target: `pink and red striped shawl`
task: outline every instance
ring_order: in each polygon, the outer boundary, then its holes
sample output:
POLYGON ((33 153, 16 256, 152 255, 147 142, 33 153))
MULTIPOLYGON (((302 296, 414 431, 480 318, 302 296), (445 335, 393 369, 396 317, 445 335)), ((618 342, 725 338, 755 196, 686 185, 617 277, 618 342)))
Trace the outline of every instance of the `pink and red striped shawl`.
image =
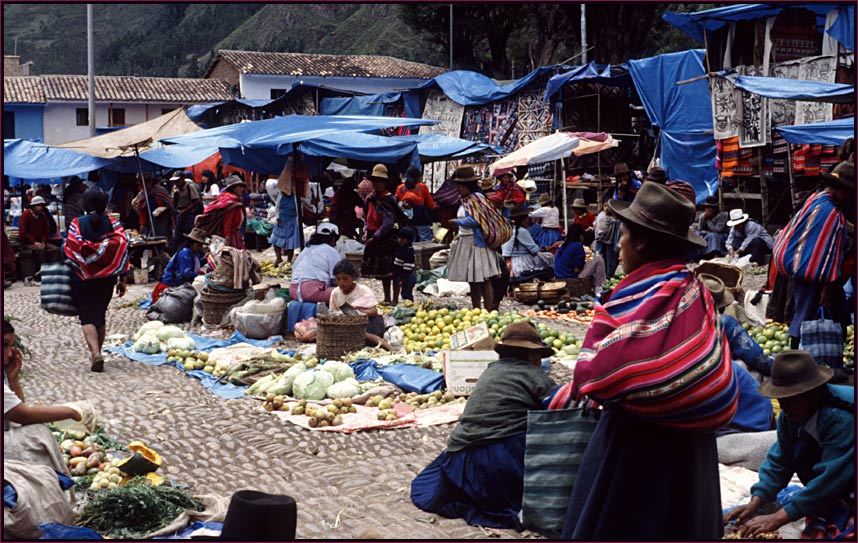
POLYGON ((712 430, 728 424, 735 414, 738 400, 738 386, 733 374, 731 357, 711 295, 680 260, 667 260, 644 265, 627 276, 616 288, 609 301, 597 306, 576 365, 573 382, 562 388, 552 401, 551 408, 562 406, 570 395, 574 397, 587 396, 604 405, 615 403, 631 413, 653 423, 674 428, 712 430))
POLYGON ((75 218, 69 227, 68 234, 64 247, 64 254, 68 263, 74 270, 77 276, 84 280, 109 277, 128 272, 130 268, 130 263, 128 251, 129 243, 124 229, 118 220, 111 220, 112 231, 103 236, 99 241, 93 242, 86 239, 81 235, 79 220, 75 218))

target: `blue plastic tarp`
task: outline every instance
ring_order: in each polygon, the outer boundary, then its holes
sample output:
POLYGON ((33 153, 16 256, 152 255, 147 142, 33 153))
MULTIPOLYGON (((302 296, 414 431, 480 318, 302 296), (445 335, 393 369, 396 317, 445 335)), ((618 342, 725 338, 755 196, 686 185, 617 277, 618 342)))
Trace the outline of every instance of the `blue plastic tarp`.
POLYGON ((459 70, 443 73, 412 90, 422 90, 437 87, 441 89, 448 98, 461 105, 481 105, 501 100, 517 93, 529 86, 540 77, 555 70, 560 66, 549 66, 538 68, 515 82, 504 85, 499 85, 485 75, 473 71, 459 70))
POLYGON ((368 134, 357 132, 347 132, 314 138, 303 142, 298 145, 298 150, 304 155, 321 157, 344 158, 369 162, 374 162, 392 164, 409 157, 411 165, 419 166, 420 164, 416 141, 408 141, 398 138, 368 134))
POLYGON ((734 73, 722 73, 718 76, 731 82, 735 86, 748 92, 769 98, 832 103, 853 103, 855 99, 855 89, 853 85, 769 77, 747 76, 738 75, 734 73))
POLYGON ((855 137, 855 118, 846 118, 832 121, 813 123, 803 125, 785 126, 781 126, 776 128, 789 143, 796 144, 817 144, 842 145, 846 139, 855 137))
POLYGON ((855 7, 853 3, 845 6, 841 5, 839 15, 827 32, 831 37, 840 43, 849 51, 854 51, 855 37, 855 7))
POLYGON ((408 136, 395 136, 394 139, 415 142, 422 162, 426 163, 451 158, 459 158, 475 154, 489 152, 501 153, 503 150, 485 143, 472 141, 441 134, 425 133, 408 136))
POLYGON ((382 379, 408 392, 416 392, 422 394, 444 389, 444 374, 436 371, 409 364, 397 364, 382 366, 373 360, 363 359, 350 364, 358 381, 382 379))
POLYGON ((55 148, 42 144, 20 139, 6 139, 4 143, 3 173, 8 176, 26 179, 40 179, 59 178, 74 175, 82 175, 109 165, 113 163, 113 159, 103 159, 66 149, 55 148))
MULTIPOLYGON (((240 343, 247 343, 257 347, 267 348, 272 346, 272 341, 268 340, 253 340, 236 331, 231 336, 229 339, 217 339, 200 336, 192 333, 185 334, 196 342, 195 350, 202 352, 209 352, 214 349, 228 346, 240 343)), ((107 351, 115 354, 119 354, 131 360, 157 366, 167 364, 167 353, 163 352, 152 354, 148 354, 136 352, 130 349, 134 342, 128 341, 124 346, 106 348, 107 351)), ((273 339, 276 341, 280 339, 277 335, 273 339)))
POLYGON ((394 92, 387 93, 347 97, 325 98, 320 101, 319 109, 320 115, 350 115, 383 116, 388 115, 391 107, 402 100, 406 117, 417 118, 421 117, 420 99, 418 93, 408 92, 403 93, 394 92))
POLYGON ((556 100, 555 96, 563 86, 571 82, 584 83, 599 83, 610 86, 621 87, 629 87, 634 84, 626 64, 616 66, 600 64, 591 62, 582 66, 578 66, 567 72, 555 75, 548 81, 543 101, 547 102, 556 100))
POLYGON ((169 145, 149 150, 140 154, 140 159, 156 165, 168 168, 184 168, 196 165, 204 161, 214 154, 209 149, 192 147, 181 145, 169 145))
POLYGON ((698 204, 718 189, 718 175, 715 165, 715 143, 713 134, 712 113, 708 82, 704 79, 681 85, 675 83, 706 74, 703 64, 705 56, 705 50, 692 50, 683 52, 661 55, 645 59, 629 61, 629 69, 639 96, 651 122, 660 128, 662 165, 671 179, 679 179, 691 183, 695 189, 698 204))

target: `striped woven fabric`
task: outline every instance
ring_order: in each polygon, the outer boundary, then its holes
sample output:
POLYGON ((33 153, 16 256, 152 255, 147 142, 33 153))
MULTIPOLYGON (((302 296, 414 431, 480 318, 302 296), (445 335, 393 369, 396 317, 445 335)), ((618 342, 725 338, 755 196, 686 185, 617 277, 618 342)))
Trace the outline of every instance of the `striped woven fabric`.
POLYGON ((621 281, 607 303, 597 306, 576 365, 573 382, 555 396, 551 406, 560 405, 569 394, 578 397, 586 395, 602 404, 617 403, 629 412, 656 424, 677 428, 712 430, 728 424, 735 413, 738 399, 738 386, 732 370, 730 351, 710 294, 680 260, 666 260, 641 266, 621 281))
POLYGON ((468 216, 474 218, 479 224, 485 240, 488 247, 494 249, 501 247, 512 235, 512 228, 510 224, 482 193, 474 193, 462 199, 462 203, 468 216))
POLYGON ((42 264, 41 270, 40 307, 49 313, 68 316, 73 316, 78 314, 71 294, 72 290, 71 283, 71 269, 64 263, 42 264))
POLYGON ((824 191, 820 191, 808 198, 804 205, 777 237, 773 247, 773 264, 779 273, 810 282, 823 283, 833 282, 840 277, 846 242, 846 228, 843 214, 835 205, 830 194, 824 191))
POLYGON ((87 280, 114 276, 130 271, 130 262, 128 250, 129 245, 127 236, 119 220, 111 220, 112 230, 96 242, 89 241, 82 236, 78 217, 75 218, 69 227, 64 249, 64 254, 68 263, 82 280, 87 280))

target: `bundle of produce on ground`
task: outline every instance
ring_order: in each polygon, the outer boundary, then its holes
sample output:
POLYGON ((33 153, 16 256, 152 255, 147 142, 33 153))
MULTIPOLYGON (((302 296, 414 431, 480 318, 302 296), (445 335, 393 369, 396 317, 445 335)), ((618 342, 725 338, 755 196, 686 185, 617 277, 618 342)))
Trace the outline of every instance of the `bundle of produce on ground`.
POLYGON ((625 278, 626 274, 622 273, 617 273, 612 277, 605 281, 606 282, 602 285, 603 290, 612 290, 618 285, 621 280, 625 278))
POLYGON ((260 262, 262 274, 266 276, 280 278, 287 278, 291 276, 291 268, 292 264, 289 262, 284 262, 279 266, 275 266, 275 261, 271 260, 264 260, 260 262))
POLYGON ((292 366, 297 359, 293 356, 280 353, 274 348, 257 347, 243 343, 227 347, 214 349, 208 355, 208 366, 212 367, 212 374, 221 380, 242 386, 252 384, 255 380, 251 376, 261 376, 272 371, 285 370, 292 366))
POLYGON ((592 300, 573 299, 568 301, 560 301, 554 306, 550 306, 541 300, 537 302, 538 310, 523 312, 524 316, 532 318, 546 318, 557 319, 582 324, 588 324, 592 321, 594 304, 592 300))
POLYGON ((141 326, 132 338, 134 343, 131 349, 136 352, 140 352, 146 354, 156 354, 162 352, 167 352, 173 350, 191 350, 195 349, 196 345, 194 340, 186 336, 185 332, 176 326, 166 325, 159 321, 151 321, 141 326))
POLYGON ((168 351, 167 356, 167 362, 173 362, 180 363, 185 371, 203 370, 209 373, 213 373, 215 367, 207 365, 209 357, 208 353, 196 351, 173 349, 168 351))
POLYGON ((845 340, 844 352, 843 356, 844 360, 844 365, 848 367, 854 367, 855 351, 854 349, 855 345, 855 334, 854 325, 849 325, 847 328, 847 336, 845 340))
POLYGON ((790 337, 788 331, 789 326, 783 323, 779 323, 768 320, 765 327, 752 326, 746 323, 741 326, 747 330, 749 334, 760 346, 763 350, 764 354, 773 356, 783 350, 788 350, 790 346, 790 337))

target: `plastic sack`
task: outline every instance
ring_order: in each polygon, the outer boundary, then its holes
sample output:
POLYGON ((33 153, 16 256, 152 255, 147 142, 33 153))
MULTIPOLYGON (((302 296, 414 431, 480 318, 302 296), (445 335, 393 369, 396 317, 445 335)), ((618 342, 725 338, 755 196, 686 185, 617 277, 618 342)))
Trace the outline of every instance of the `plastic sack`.
POLYGON ((318 333, 315 317, 296 323, 294 332, 297 341, 307 343, 315 343, 318 333))
POLYGON ((404 338, 404 332, 397 326, 392 326, 386 330, 384 334, 384 338, 394 349, 398 349, 402 347, 404 338))
POLYGON ((147 312, 146 317, 151 321, 157 321, 168 323, 188 322, 192 319, 194 299, 197 297, 197 290, 190 284, 186 283, 177 287, 169 288, 163 291, 156 303, 151 306, 147 312))
POLYGON ((429 259, 429 264, 431 269, 434 269, 446 266, 448 262, 450 250, 448 249, 443 249, 433 254, 429 259))
POLYGON ((422 394, 428 393, 443 389, 445 385, 444 375, 441 373, 409 364, 395 364, 376 368, 378 372, 384 380, 397 386, 407 392, 416 392, 422 394))
POLYGON ((766 314, 767 308, 770 298, 770 293, 763 293, 762 296, 756 305, 751 302, 756 296, 759 291, 750 290, 745 293, 743 307, 745 314, 753 325, 762 327, 766 325, 766 314))
POLYGON ((71 524, 74 518, 73 512, 64 491, 57 483, 57 474, 50 466, 25 463, 7 459, 4 463, 4 483, 8 482, 17 491, 17 502, 15 507, 3 507, 3 531, 4 539, 9 537, 19 539, 38 539, 42 534, 38 523, 45 521, 63 524, 71 524))
POLYGON ((267 302, 260 302, 253 300, 240 307, 234 308, 230 311, 229 319, 237 331, 252 339, 264 339, 281 333, 286 305, 284 298, 275 297, 267 302))
POLYGON ((363 254, 364 250, 364 245, 356 240, 341 236, 335 247, 343 259, 348 254, 363 254))
POLYGON ((442 278, 437 280, 436 285, 430 285, 423 291, 427 294, 441 297, 446 296, 467 296, 470 292, 470 285, 466 282, 455 282, 442 278))
POLYGON ((96 532, 88 528, 76 526, 72 526, 56 523, 45 522, 40 523, 38 527, 44 534, 39 539, 56 540, 100 540, 104 538, 96 532))
POLYGON ((209 251, 211 254, 215 254, 225 245, 226 239, 220 236, 213 235, 208 239, 210 239, 209 244, 209 251))
POLYGON ((447 277, 447 266, 442 266, 442 267, 429 270, 417 270, 417 281, 414 289, 419 292, 424 292, 427 287, 436 283, 438 279, 447 277))

